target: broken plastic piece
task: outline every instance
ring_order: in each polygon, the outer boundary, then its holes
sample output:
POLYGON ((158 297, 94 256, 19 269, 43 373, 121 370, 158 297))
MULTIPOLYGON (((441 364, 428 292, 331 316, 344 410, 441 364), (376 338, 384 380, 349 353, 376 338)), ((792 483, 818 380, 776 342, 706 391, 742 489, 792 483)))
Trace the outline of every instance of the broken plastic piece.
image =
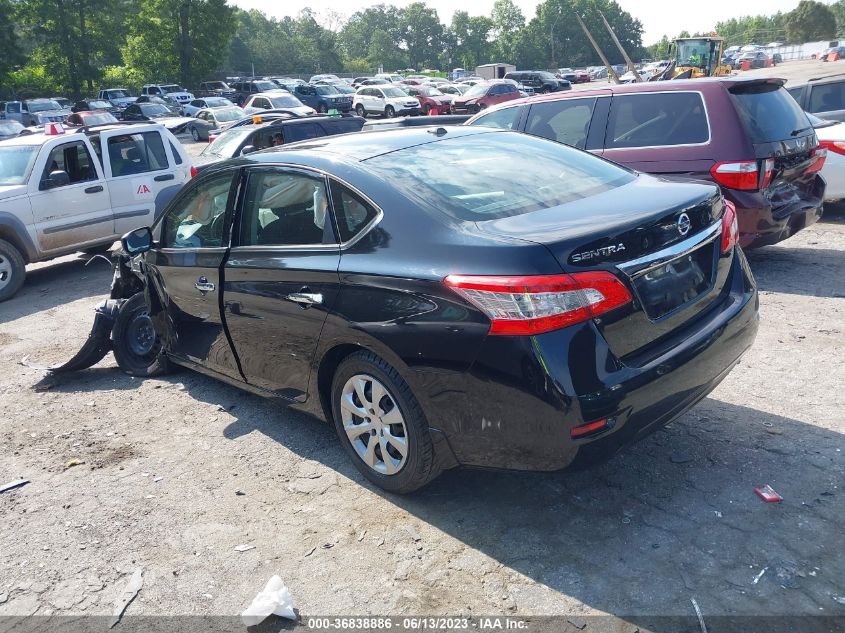
POLYGON ((242 545, 237 545, 234 549, 238 552, 243 552, 248 551, 252 549, 255 549, 255 545, 241 544, 242 545))
POLYGON ((754 488, 755 493, 763 500, 768 503, 779 502, 783 499, 772 487, 768 484, 760 488, 754 488))
POLYGON ((114 614, 109 626, 110 629, 119 623, 125 610, 138 594, 143 585, 143 573, 142 568, 137 568, 132 575, 124 590, 116 601, 114 614))
POLYGON ((242 614, 242 620, 246 626, 255 626, 272 614, 289 619, 296 620, 296 615, 293 608, 291 594, 279 575, 274 575, 270 579, 264 589, 255 597, 250 605, 242 614))
POLYGON ((0 486, 0 493, 20 487, 30 482, 30 480, 24 479, 19 479, 21 480, 16 480, 0 486))

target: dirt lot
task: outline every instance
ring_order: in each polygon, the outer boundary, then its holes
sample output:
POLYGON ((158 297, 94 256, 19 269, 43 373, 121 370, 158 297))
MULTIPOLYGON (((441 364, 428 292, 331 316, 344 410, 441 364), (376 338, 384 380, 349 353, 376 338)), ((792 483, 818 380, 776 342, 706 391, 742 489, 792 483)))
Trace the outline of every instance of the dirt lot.
POLYGON ((621 617, 617 631, 635 631, 653 616, 693 615, 693 597, 707 620, 722 615, 845 614, 845 454, 845 371, 845 215, 831 217, 779 245, 750 255, 761 290, 761 329, 755 346, 720 387, 689 414, 595 470, 576 474, 523 474, 453 470, 413 497, 391 497, 366 484, 354 471, 328 426, 188 371, 153 380, 136 380, 119 372, 110 356, 94 369, 57 380, 19 363, 24 356, 43 364, 68 358, 84 339, 111 276, 105 264, 72 257, 32 267, 24 291, 0 307, 0 481, 28 478, 31 484, 0 496, 0 615, 108 614, 135 567, 144 567, 144 586, 128 614, 239 614, 273 573, 285 579, 302 617, 329 614, 567 615, 573 620, 601 612, 621 617), (768 483, 785 498, 780 504, 763 504, 752 488, 768 483), (240 543, 256 546, 247 552, 234 551, 240 543))

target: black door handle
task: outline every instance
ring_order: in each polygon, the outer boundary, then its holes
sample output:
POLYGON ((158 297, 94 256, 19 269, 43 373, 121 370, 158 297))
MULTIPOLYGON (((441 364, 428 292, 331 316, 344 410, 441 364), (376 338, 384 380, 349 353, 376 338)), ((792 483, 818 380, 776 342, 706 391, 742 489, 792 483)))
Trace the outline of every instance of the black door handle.
POLYGON ((87 194, 91 194, 101 192, 104 190, 103 186, 99 185, 88 187, 83 191, 87 194))
POLYGON ((166 174, 162 175, 156 176, 154 178, 155 181, 160 182, 172 180, 176 179, 174 178, 176 177, 172 174, 166 174))

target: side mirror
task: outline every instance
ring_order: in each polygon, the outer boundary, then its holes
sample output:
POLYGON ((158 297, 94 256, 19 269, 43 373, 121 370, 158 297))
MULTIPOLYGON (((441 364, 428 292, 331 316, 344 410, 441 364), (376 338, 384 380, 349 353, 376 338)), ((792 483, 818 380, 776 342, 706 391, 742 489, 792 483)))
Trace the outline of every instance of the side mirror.
POLYGON ((247 145, 242 148, 240 155, 245 155, 257 151, 257 148, 253 145, 247 145))
POLYGON ((129 232, 122 236, 121 240, 121 244, 125 252, 130 255, 135 255, 149 251, 152 246, 152 233, 150 227, 142 227, 129 232))
POLYGON ((70 184, 69 176, 66 171, 58 170, 50 172, 49 176, 41 181, 40 190, 48 190, 54 188, 66 186, 70 184))

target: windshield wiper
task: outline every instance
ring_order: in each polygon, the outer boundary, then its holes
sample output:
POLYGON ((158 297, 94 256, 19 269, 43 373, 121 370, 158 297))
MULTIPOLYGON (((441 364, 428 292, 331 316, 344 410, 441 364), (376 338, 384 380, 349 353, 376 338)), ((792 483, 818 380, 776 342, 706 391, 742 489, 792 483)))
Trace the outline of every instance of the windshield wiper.
POLYGON ((802 133, 803 132, 808 131, 813 129, 812 126, 808 126, 810 127, 805 127, 800 129, 794 130, 789 134, 794 137, 802 133))

